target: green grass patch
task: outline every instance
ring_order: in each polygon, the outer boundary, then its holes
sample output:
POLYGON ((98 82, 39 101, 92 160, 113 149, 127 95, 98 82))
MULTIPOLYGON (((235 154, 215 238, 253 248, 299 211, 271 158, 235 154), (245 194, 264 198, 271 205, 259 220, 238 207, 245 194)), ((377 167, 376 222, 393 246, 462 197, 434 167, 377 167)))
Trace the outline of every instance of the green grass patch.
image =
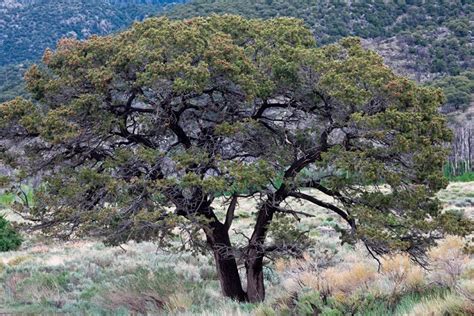
MULTIPOLYGON (((10 206, 13 202, 17 201, 21 202, 21 200, 19 196, 13 193, 9 192, 5 192, 5 193, 0 194, 0 208, 4 208, 10 206)), ((24 191, 29 202, 31 206, 33 202, 33 195, 34 197, 33 189, 27 186, 23 186, 25 187, 22 187, 23 193, 24 191)))
POLYGON ((11 204, 15 200, 15 196, 12 194, 6 193, 4 194, 0 194, 0 206, 5 206, 5 207, 11 204))
POLYGON ((474 172, 468 172, 459 176, 453 177, 450 178, 450 181, 457 182, 473 182, 474 180, 474 172))

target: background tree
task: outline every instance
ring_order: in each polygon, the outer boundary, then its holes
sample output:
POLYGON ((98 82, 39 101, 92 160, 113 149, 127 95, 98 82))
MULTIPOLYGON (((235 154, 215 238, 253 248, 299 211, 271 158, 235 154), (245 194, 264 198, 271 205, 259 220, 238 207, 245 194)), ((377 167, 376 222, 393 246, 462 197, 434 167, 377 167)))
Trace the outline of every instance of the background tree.
POLYGON ((19 99, 2 104, 0 110, 3 160, 17 167, 15 183, 37 173, 43 174, 43 183, 37 191, 34 204, 16 205, 16 209, 47 233, 64 238, 83 235, 104 236, 109 244, 119 244, 131 240, 156 240, 162 246, 172 246, 174 237, 178 235, 185 249, 210 249, 214 256, 223 294, 236 300, 261 301, 265 296, 263 270, 264 258, 275 251, 298 253, 299 244, 282 249, 275 240, 267 240, 268 230, 276 215, 305 215, 288 207, 286 201, 290 198, 305 200, 334 212, 347 224, 341 231, 342 242, 362 241, 373 256, 400 251, 408 252, 413 259, 422 262, 424 251, 446 232, 464 234, 471 232, 470 222, 449 213, 441 213, 435 193, 447 184, 441 172, 446 153, 443 145, 451 135, 437 109, 442 101, 442 93, 394 75, 374 52, 364 50, 357 39, 349 38, 333 45, 317 48, 311 33, 300 20, 285 18, 269 20, 248 20, 235 16, 213 16, 181 21, 150 19, 114 36, 92 38, 86 41, 61 40, 56 51, 46 51, 41 65, 33 66, 26 75, 27 85, 37 103, 19 99), (240 233, 231 230, 233 220, 239 211, 238 200, 247 197, 259 198, 253 232, 244 246, 235 246, 230 239, 240 233), (228 211, 221 219, 212 205, 220 195, 225 197, 228 211), (237 263, 245 264, 247 290, 243 290, 237 263), (321 192, 333 198, 333 203, 321 201, 308 188, 321 192))

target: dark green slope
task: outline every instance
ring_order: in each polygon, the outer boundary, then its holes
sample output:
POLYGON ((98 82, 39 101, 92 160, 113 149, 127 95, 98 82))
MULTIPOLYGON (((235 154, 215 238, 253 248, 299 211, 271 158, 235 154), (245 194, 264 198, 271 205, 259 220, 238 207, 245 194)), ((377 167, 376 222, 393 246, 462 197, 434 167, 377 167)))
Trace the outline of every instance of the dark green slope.
POLYGON ((70 37, 85 38, 93 34, 103 35, 123 29, 131 25, 134 21, 158 14, 166 7, 176 3, 181 3, 185 0, 55 0, 0 0, 0 102, 7 100, 25 92, 21 83, 22 74, 29 64, 38 60, 42 55, 45 49, 49 47, 54 48, 58 39, 66 36, 70 37))
POLYGON ((472 67, 473 60, 472 31, 474 16, 474 2, 470 0, 460 1, 432 0, 428 1, 412 0, 384 1, 380 0, 354 1, 289 0, 194 0, 187 4, 174 7, 167 15, 177 18, 184 18, 201 15, 229 13, 253 17, 267 18, 279 16, 290 16, 304 19, 307 24, 313 31, 317 40, 321 44, 331 43, 342 37, 353 35, 368 39, 387 57, 395 63, 395 67, 414 75, 418 75, 418 79, 426 80, 441 74, 457 75, 464 70, 472 67), (390 51, 385 53, 384 47, 390 51))
POLYGON ((183 1, 175 0, 148 1, 106 0, 99 1, 91 0, 80 1, 76 0, 23 0, 13 1, 0 1, 0 66, 32 60, 39 58, 46 47, 54 47, 57 40, 65 36, 70 36, 80 38, 85 38, 93 34, 106 34, 129 26, 133 21, 142 19, 147 16, 157 14, 165 5, 183 1))

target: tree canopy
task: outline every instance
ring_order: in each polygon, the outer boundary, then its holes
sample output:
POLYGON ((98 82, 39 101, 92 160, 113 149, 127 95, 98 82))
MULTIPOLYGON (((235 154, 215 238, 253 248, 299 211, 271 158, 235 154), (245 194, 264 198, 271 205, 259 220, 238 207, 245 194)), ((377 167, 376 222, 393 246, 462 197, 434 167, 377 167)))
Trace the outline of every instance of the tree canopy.
POLYGON ((267 237, 269 226, 276 216, 302 215, 284 202, 290 198, 304 200, 334 212, 346 225, 340 228, 342 242, 361 241, 373 256, 402 251, 421 263, 424 251, 446 233, 466 235, 472 230, 471 223, 455 214, 441 212, 435 193, 447 184, 441 172, 447 151, 444 145, 452 136, 438 110, 444 96, 439 90, 418 85, 393 73, 376 53, 363 49, 358 38, 347 38, 329 46, 317 47, 311 33, 300 19, 284 18, 262 20, 226 15, 186 20, 148 19, 119 34, 82 41, 67 39, 60 41, 55 51, 46 50, 41 64, 31 67, 26 76, 27 86, 35 102, 18 98, 0 105, 0 127, 2 160, 18 170, 11 182, 18 183, 34 174, 41 174, 43 182, 36 192, 35 203, 16 204, 16 208, 46 233, 67 238, 78 235, 103 236, 109 244, 118 244, 131 240, 156 240, 164 247, 173 245, 173 236, 180 236, 185 249, 210 249, 214 256, 223 294, 239 300, 260 301, 264 299, 263 258, 273 252, 299 254, 298 240, 284 250, 267 237), (248 197, 259 198, 253 232, 244 246, 233 245, 232 221, 239 211, 239 200, 248 197), (222 219, 216 214, 213 205, 217 198, 225 199, 228 211, 222 219), (241 261, 246 267, 247 289, 243 291, 237 266, 241 261), (317 199, 314 190, 333 198, 331 203, 317 199))

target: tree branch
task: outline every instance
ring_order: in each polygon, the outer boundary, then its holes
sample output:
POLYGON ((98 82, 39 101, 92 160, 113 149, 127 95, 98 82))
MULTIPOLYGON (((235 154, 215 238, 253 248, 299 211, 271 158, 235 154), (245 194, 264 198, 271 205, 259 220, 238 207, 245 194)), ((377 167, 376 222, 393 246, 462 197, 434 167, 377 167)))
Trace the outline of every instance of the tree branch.
POLYGON ((237 204, 238 200, 238 196, 236 195, 234 195, 227 210, 226 217, 224 225, 225 230, 228 232, 232 224, 234 217, 235 211, 237 204))
POLYGON ((351 201, 338 192, 329 189, 320 184, 318 181, 312 180, 307 182, 306 182, 301 186, 308 188, 313 188, 329 196, 331 196, 337 198, 346 203, 351 203, 351 201))
POLYGON ((344 219, 350 226, 354 231, 355 228, 355 223, 353 218, 352 218, 345 212, 343 210, 332 204, 324 202, 309 195, 299 192, 291 192, 287 195, 289 196, 305 200, 322 207, 330 210, 334 212, 344 219))
POLYGON ((291 214, 292 215, 299 221, 301 219, 297 216, 300 215, 308 217, 315 217, 314 215, 304 212, 292 210, 280 208, 281 207, 275 207, 275 211, 279 213, 291 214))

